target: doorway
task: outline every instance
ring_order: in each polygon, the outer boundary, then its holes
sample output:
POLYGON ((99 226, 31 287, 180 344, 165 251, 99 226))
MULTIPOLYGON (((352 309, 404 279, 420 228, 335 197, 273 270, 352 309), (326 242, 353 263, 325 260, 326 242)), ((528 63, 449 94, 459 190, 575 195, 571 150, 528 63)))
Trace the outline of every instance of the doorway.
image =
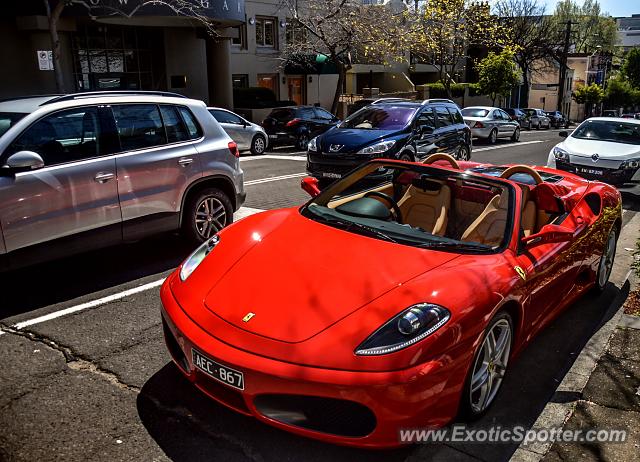
POLYGON ((305 79, 302 77, 288 77, 287 81, 288 91, 288 96, 289 100, 294 101, 298 105, 302 105, 306 104, 305 79))

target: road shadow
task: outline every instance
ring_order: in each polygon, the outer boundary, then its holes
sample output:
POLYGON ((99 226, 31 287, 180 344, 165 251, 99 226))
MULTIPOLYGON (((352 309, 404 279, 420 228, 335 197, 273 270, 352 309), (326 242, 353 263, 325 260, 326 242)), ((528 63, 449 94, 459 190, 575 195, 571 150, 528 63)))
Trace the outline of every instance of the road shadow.
MULTIPOLYGON (((299 460, 312 461, 350 461, 452 460, 508 461, 518 447, 518 443, 449 443, 445 445, 427 444, 411 446, 389 451, 366 451, 329 445, 290 434, 231 411, 207 398, 187 382, 173 364, 168 364, 145 383, 138 398, 138 413, 148 432, 171 459, 176 461, 197 460, 235 461, 249 459, 269 461, 299 460)), ((519 425, 530 429, 582 349, 596 331, 613 316, 624 298, 624 291, 610 284, 599 297, 587 295, 568 308, 559 318, 540 334, 512 365, 505 379, 503 388, 494 405, 483 418, 469 425, 467 429, 486 429, 494 424, 508 429, 519 425)), ((575 400, 580 396, 565 396, 564 400, 575 400)), ((458 420, 453 424, 463 423, 458 420)))
POLYGON ((0 305, 0 319, 31 311, 35 309, 70 300, 152 275, 156 275, 175 268, 193 249, 193 245, 176 234, 163 234, 136 242, 83 253, 73 256, 4 273, 0 277, 0 291, 2 303, 0 305))

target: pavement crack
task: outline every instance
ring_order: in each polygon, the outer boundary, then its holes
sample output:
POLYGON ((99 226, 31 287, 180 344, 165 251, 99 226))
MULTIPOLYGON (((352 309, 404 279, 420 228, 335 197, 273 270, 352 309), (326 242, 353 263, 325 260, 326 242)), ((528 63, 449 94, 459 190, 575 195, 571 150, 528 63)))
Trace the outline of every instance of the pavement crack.
POLYGON ((0 323, 0 330, 4 331, 5 333, 25 338, 33 342, 42 344, 62 354, 69 369, 94 374, 100 377, 118 388, 138 393, 140 392, 140 388, 126 383, 115 373, 106 369, 100 367, 87 358, 74 352, 70 347, 60 344, 45 336, 29 330, 20 329, 0 323))

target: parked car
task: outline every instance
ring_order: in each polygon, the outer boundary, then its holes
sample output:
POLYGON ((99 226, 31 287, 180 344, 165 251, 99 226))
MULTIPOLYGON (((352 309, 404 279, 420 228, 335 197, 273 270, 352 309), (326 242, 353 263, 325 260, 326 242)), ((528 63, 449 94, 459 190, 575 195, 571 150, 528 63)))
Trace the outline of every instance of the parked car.
POLYGON ((301 150, 306 150, 310 139, 328 130, 339 122, 339 118, 320 107, 308 106, 293 106, 273 109, 270 114, 266 117, 262 124, 269 138, 270 145, 294 145, 301 150))
POLYGON ((529 108, 522 109, 527 115, 529 117, 532 128, 540 129, 544 128, 549 129, 551 126, 551 120, 542 109, 529 108))
POLYGON ((323 186, 336 179, 340 178, 354 168, 371 159, 380 157, 407 160, 420 160, 436 152, 450 154, 459 159, 468 160, 471 156, 471 131, 465 124, 459 109, 451 100, 434 99, 421 102, 379 102, 366 107, 346 118, 343 122, 310 141, 308 148, 307 172, 320 179, 323 186))
POLYGON ((501 109, 495 107, 477 106, 462 108, 462 115, 466 124, 470 127, 473 136, 486 141, 491 144, 495 144, 498 138, 509 138, 516 143, 520 137, 520 125, 518 121, 512 119, 510 115, 501 109))
POLYGON ((519 123, 521 129, 531 130, 531 122, 528 116, 523 110, 515 108, 502 108, 502 110, 506 112, 511 118, 519 123))
POLYGON ((588 119, 581 124, 570 134, 566 132, 560 132, 560 136, 566 139, 553 148, 549 154, 547 166, 574 173, 584 177, 616 184, 622 184, 631 180, 640 168, 640 120, 596 117, 588 119))
POLYGON ((635 114, 631 113, 626 113, 624 114, 623 114, 619 117, 626 119, 636 119, 635 114))
POLYGON ((569 124, 569 120, 559 111, 547 111, 545 113, 550 120, 550 123, 553 128, 568 128, 569 124))
POLYGON ((239 115, 225 109, 211 107, 207 109, 218 122, 229 136, 235 141, 240 151, 249 151, 256 156, 264 153, 268 146, 268 138, 265 129, 257 124, 251 123, 239 115))
POLYGON ((622 220, 620 192, 610 186, 544 167, 491 165, 457 161, 440 153, 421 164, 377 159, 367 163, 321 193, 314 178, 303 179, 302 186, 313 197, 306 205, 265 212, 241 220, 201 246, 164 282, 161 291, 163 336, 174 363, 190 385, 241 414, 251 415, 265 424, 324 442, 372 449, 399 446, 398 428, 443 428, 459 416, 464 421, 477 419, 503 398, 532 399, 514 385, 509 397, 498 394, 514 361, 536 335, 577 300, 591 291, 599 294, 608 286, 622 220), (381 170, 387 172, 387 179, 372 190, 369 178, 376 178, 381 170), (431 163, 447 157, 448 169, 431 163))
POLYGON ((174 94, 158 92, 126 92, 118 91, 21 98, 0 103, 0 230, 0 255, 4 268, 14 268, 80 251, 138 239, 152 233, 181 229, 193 242, 202 242, 232 222, 234 213, 244 202, 243 172, 240 168, 237 145, 208 112, 204 103, 174 94))

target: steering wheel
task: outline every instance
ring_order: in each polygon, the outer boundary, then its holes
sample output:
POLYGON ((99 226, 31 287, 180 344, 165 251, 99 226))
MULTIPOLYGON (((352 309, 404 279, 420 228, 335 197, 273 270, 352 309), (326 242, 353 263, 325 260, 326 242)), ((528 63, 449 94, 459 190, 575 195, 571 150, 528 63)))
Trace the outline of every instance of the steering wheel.
POLYGON ((363 197, 367 198, 370 197, 378 197, 386 201, 390 204, 393 211, 395 215, 395 219, 399 224, 403 224, 403 219, 401 210, 396 200, 387 194, 377 191, 371 191, 366 193, 363 197))
POLYGON ((516 165, 510 167, 503 171, 499 178, 508 179, 515 174, 520 173, 528 175, 532 177, 536 185, 540 184, 544 182, 541 176, 537 171, 530 167, 526 165, 516 165))
POLYGON ((437 161, 444 160, 448 162, 454 168, 460 170, 460 166, 455 158, 448 154, 442 153, 437 153, 431 155, 423 161, 424 164, 432 164, 437 161))

